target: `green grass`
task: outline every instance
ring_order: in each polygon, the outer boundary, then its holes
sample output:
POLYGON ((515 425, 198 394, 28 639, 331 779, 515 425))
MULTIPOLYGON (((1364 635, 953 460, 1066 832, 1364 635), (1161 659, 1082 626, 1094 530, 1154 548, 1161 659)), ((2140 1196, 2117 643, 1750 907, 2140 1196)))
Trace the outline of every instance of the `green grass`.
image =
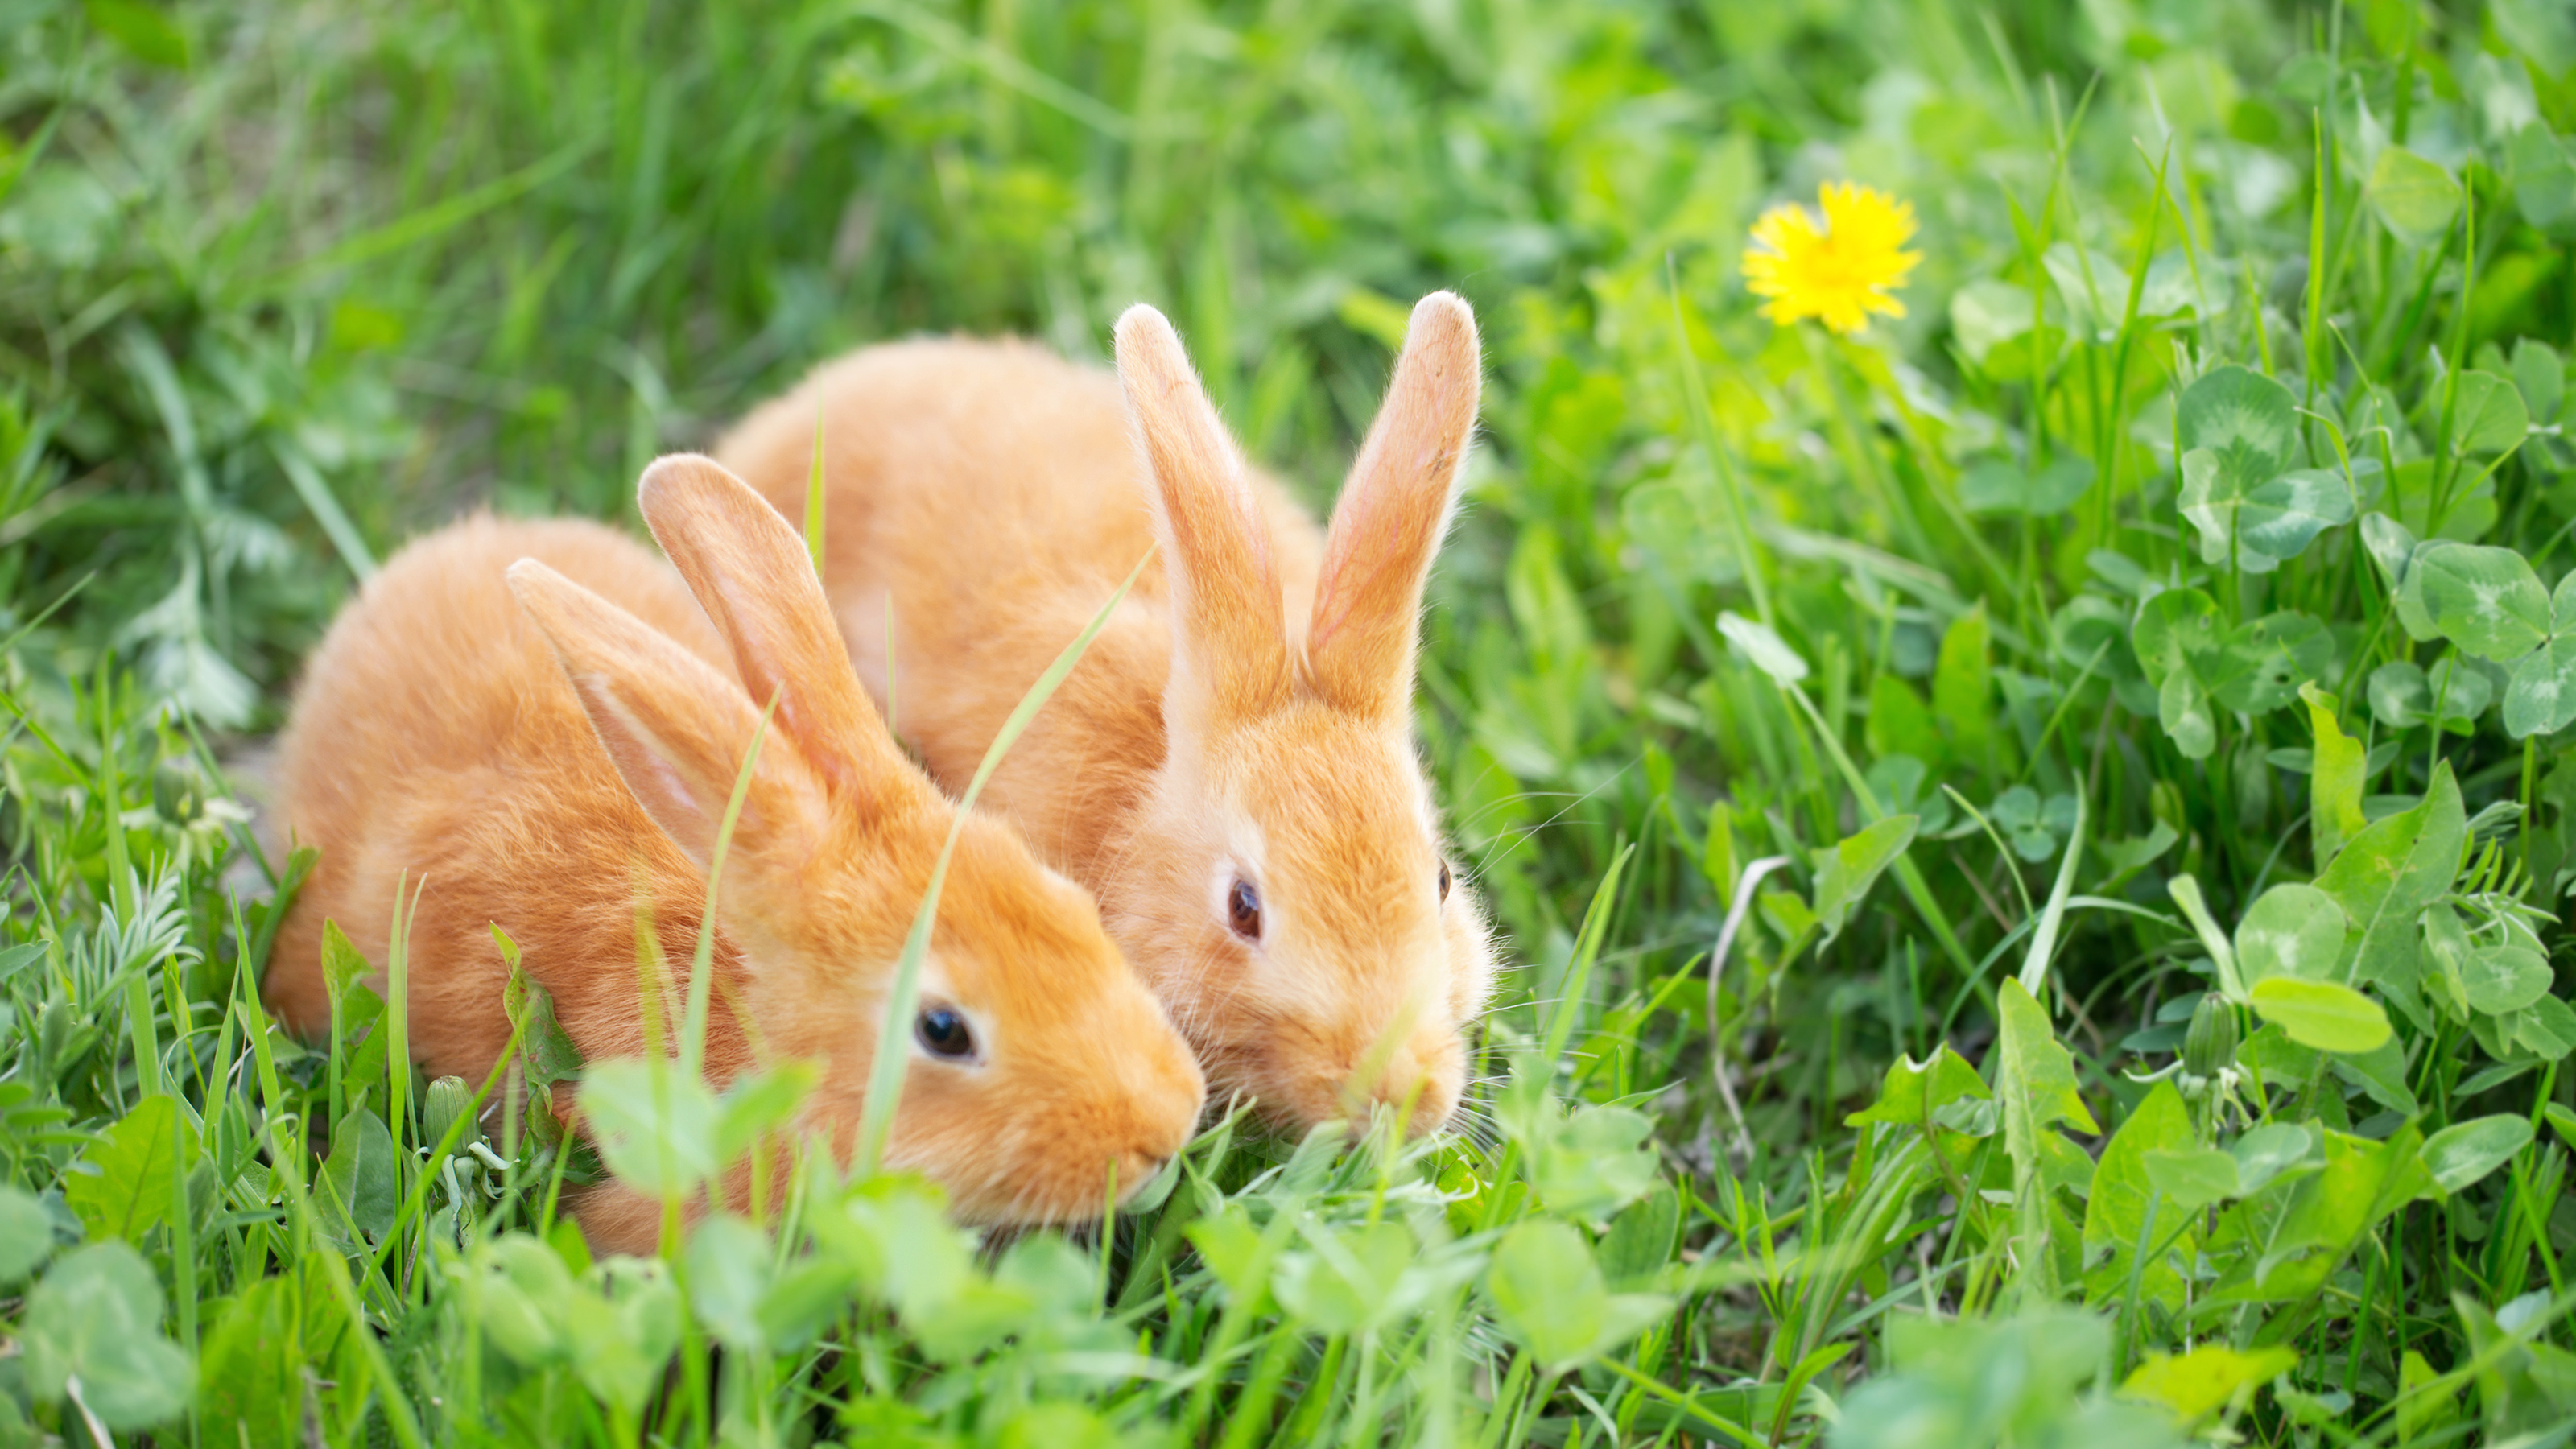
MULTIPOLYGON (((2576 26, 2546 0, 2300 4, 1346 4, 208 5, 34 0, 0 10, 0 799, 8 859, 0 975, 0 1442, 926 1444, 2408 1444, 2561 1442, 2576 1410, 2566 898, 2576 863, 2576 605, 2552 607, 2576 525, 2576 26), (1469 1131, 1429 1143, 1281 1141, 1230 1121, 1108 1233, 978 1245, 904 1182, 845 1179, 818 1158, 663 1261, 593 1263, 555 1206, 567 1175, 643 1168, 544 1137, 503 1084, 418 1081, 349 957, 333 1041, 293 1043, 258 1011, 281 860, 258 857, 223 764, 278 722, 296 663, 372 560, 469 504, 625 517, 636 473, 845 346, 922 329, 1021 330, 1091 358, 1126 303, 1165 307, 1246 443, 1321 502, 1375 405, 1406 302, 1448 285, 1476 304, 1490 351, 1485 436, 1427 620, 1422 731, 1451 822, 1510 947, 1469 1131), (1755 212, 1846 177, 1911 200, 1923 221, 1905 315, 1849 340, 1760 318, 1737 270, 1755 212)), ((581 1071, 525 1001, 523 1082, 581 1071)), ((723 1109, 747 1133, 779 1108, 746 1088, 723 1109)))

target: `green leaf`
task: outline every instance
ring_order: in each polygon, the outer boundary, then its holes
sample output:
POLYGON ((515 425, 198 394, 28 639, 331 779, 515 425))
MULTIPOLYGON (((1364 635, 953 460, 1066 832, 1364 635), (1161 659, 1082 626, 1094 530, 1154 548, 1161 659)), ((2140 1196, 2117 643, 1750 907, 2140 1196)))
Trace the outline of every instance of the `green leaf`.
POLYGON ((1994 683, 1991 662, 1991 628, 1982 601, 1951 622, 1940 643, 1933 682, 1933 710, 1936 720, 1947 729, 1956 755, 1971 763, 1983 763, 1989 748, 1993 729, 1990 705, 1994 683))
POLYGON ((2062 1123, 2092 1134, 2100 1130, 2078 1092, 2071 1054, 2055 1039, 2046 1015, 2034 998, 2015 980, 1998 993, 2002 1016, 2003 1087, 2008 1123, 2017 1117, 2025 1123, 2028 1137, 2035 1140, 2038 1131, 2062 1123))
POLYGON ((192 1394, 193 1366, 188 1355, 158 1332, 165 1304, 159 1283, 139 1252, 119 1239, 83 1247, 61 1258, 29 1295, 19 1332, 25 1387, 41 1403, 59 1402, 74 1375, 80 1380, 82 1400, 105 1427, 127 1431, 144 1429, 177 1417, 192 1394))
POLYGON ((2457 455, 2495 455, 2517 446, 2526 439, 2531 419, 2519 389, 2509 380, 2484 371, 2472 370, 2459 375, 2453 413, 2452 450, 2457 455))
POLYGON ((2548 994, 2555 976, 2546 958, 2527 947, 2501 946, 2473 950, 2460 964, 2462 986, 2468 1007, 2496 1016, 2525 1008, 2548 994))
POLYGON ((2295 470, 2296 408, 2290 392, 2275 380, 2238 366, 2214 368, 2186 389, 2178 404, 2177 423, 2182 443, 2180 508, 2199 531, 2202 561, 2260 574, 2301 553, 2323 528, 2349 521, 2355 513, 2350 489, 2339 475, 2321 470, 2295 470))
POLYGON ((1757 910, 1791 951, 1802 945, 1818 926, 1817 920, 1805 899, 1785 890, 1764 890, 1757 900, 1757 910))
MULTIPOLYGON (((2545 423, 2558 417, 2566 395, 2565 363, 2555 349, 2537 339, 2525 337, 2516 341, 2509 364, 2512 379, 2531 419, 2545 423)), ((2566 580, 2562 579, 2560 592, 2564 595, 2566 580)))
POLYGON ((2186 1425, 2196 1424, 2296 1366, 2298 1355, 2287 1347, 2271 1346, 2245 1352, 2212 1343, 2179 1355, 2157 1354, 2142 1364, 2120 1385, 2123 1396, 2148 1400, 2162 1405, 2186 1425))
POLYGON ((475 1249, 463 1278, 462 1292, 479 1333, 506 1358, 524 1368, 540 1368, 566 1358, 572 1350, 560 1322, 562 1308, 579 1292, 563 1259, 545 1243, 524 1233, 512 1233, 475 1249))
POLYGON ((2335 899, 2362 935, 2351 979, 2358 983, 2391 983, 2410 992, 2419 973, 2417 916, 2450 888, 2467 841, 2466 818, 2457 784, 2446 761, 2437 767, 2431 786, 2419 805, 2374 823, 2353 838, 2316 879, 2316 886, 2335 899))
POLYGON ((2294 1179, 2324 1166, 2319 1139, 2314 1130, 2298 1123, 2266 1123, 2246 1131, 2228 1148, 2236 1163, 2241 1195, 2253 1195, 2278 1180, 2294 1179))
POLYGON ((718 1155, 718 1104, 701 1077, 682 1073, 670 1060, 620 1059, 594 1065, 582 1082, 581 1105, 602 1158, 615 1175, 649 1197, 689 1196, 724 1165, 718 1155))
POLYGON ((1815 911, 1827 943, 1836 938, 1849 916, 1888 867, 1905 852, 1914 839, 1919 822, 1917 815, 1895 815, 1869 826, 1830 849, 1816 851, 1815 911))
MULTIPOLYGON (((2566 143, 2552 134, 2543 121, 2526 121, 2512 138, 2508 152, 2516 206, 2535 229, 2560 241, 2576 237, 2576 158, 2572 158, 2566 143)), ((2548 0, 2533 0, 2537 4, 2546 4, 2548 0)))
MULTIPOLYGON (((2393 1033, 2369 1050, 2334 1053, 2330 1059, 2335 1075, 2351 1086, 2357 1086, 2366 1096, 2388 1110, 2411 1118, 2422 1109, 2406 1080, 2408 1065, 2405 1051, 2393 1033)), ((2420 1020, 2420 1012, 2410 1011, 2410 1015, 2420 1020)))
POLYGON ((41 960, 48 949, 48 943, 43 941, 31 941, 0 951, 0 984, 6 983, 26 968, 41 960))
POLYGON ((2335 1060, 2337 1070, 2359 1083, 2372 1100, 2389 1109, 2412 1117, 2421 1106, 2406 1083, 2406 1057, 2394 1035, 2372 1051, 2338 1055, 2335 1060))
POLYGON ((180 1156, 193 1163, 197 1152, 194 1135, 171 1096, 155 1095, 147 1098, 86 1148, 79 1167, 65 1178, 65 1199, 92 1238, 114 1236, 139 1243, 151 1229, 168 1220, 176 1201, 180 1156))
POLYGON ((1193 1221, 1184 1232, 1233 1303, 1248 1305, 1261 1296, 1264 1284, 1261 1231, 1252 1224, 1248 1212, 1239 1201, 1229 1201, 1220 1212, 1193 1221))
POLYGON ((2229 365, 2211 369, 2189 386, 2177 401, 2176 425, 2183 450, 2213 452, 2229 475, 2259 483, 2286 471, 2296 459, 2296 401, 2288 389, 2274 379, 2241 366, 2229 365))
POLYGON ((2425 672, 2417 664, 2401 660, 2382 665, 2372 671, 2366 686, 2366 694, 2374 720, 2384 728, 2401 731, 2424 723, 2431 715, 2433 699, 2425 672))
POLYGON ((1769 626, 1728 611, 1719 616, 1718 627, 1727 640, 1752 664, 1785 689, 1807 678, 1808 664, 1769 626))
POLYGON ((1665 1184, 1636 1201, 1618 1215, 1598 1245, 1598 1261, 1610 1286, 1617 1290, 1648 1282, 1672 1259, 1680 1225, 1680 1196, 1674 1188, 1665 1184))
POLYGON ((565 1338, 578 1348, 569 1359, 579 1384, 607 1402, 631 1413, 639 1409, 661 1384, 667 1364, 681 1337, 682 1306, 667 1265, 655 1260, 612 1258, 597 1265, 587 1276, 582 1290, 560 1305, 565 1338))
POLYGON ((714 1135, 714 1156, 720 1168, 728 1167, 753 1147, 762 1134, 778 1130, 790 1122, 819 1082, 819 1068, 810 1061, 792 1060, 739 1075, 727 1088, 717 1103, 718 1115, 714 1135))
POLYGON ((2514 1043, 2548 1060, 2555 1061, 2576 1050, 2576 1010, 2555 996, 2543 995, 2511 1017, 2514 1043))
POLYGON ((335 921, 326 918, 321 955, 327 995, 336 1002, 371 974, 373 969, 335 921))
POLYGON ((1568 1216, 1587 1218, 1605 1216, 1650 1191, 1655 1186, 1657 1158, 1650 1142, 1654 1125, 1644 1114, 1625 1108, 1591 1105, 1541 1131, 1528 1159, 1532 1184, 1549 1207, 1568 1216))
POLYGON ((2424 606, 2439 630, 2468 654, 2502 663, 2518 659, 2547 640, 2551 625, 2551 600, 2527 561, 2512 549, 2444 542, 2425 549, 2410 565, 2408 588, 2419 589, 2424 606))
POLYGON ((2464 191, 2445 168, 2400 146, 2387 146, 2380 152, 2364 188, 2365 198, 2379 218, 2405 247, 2420 249, 2439 244, 2460 212, 2464 191))
POLYGON ((2258 1015, 2281 1026, 2294 1042, 2319 1050, 2347 1054, 2369 1052, 2390 1039, 2391 1031, 2386 1015, 2377 1004, 2351 988, 2332 982, 2277 976, 2252 985, 2248 1000, 2258 1015))
POLYGON ((2259 1028, 2240 1044, 2237 1060, 2239 1065, 2256 1074, 2266 1083, 2295 1087, 2303 1083, 2322 1068, 2324 1053, 2292 1041, 2285 1029, 2276 1024, 2267 1024, 2259 1028))
POLYGON ((2544 1114, 2564 1144, 2576 1149, 2576 1110, 2559 1103, 2551 1102, 2544 1105, 2544 1114))
POLYGON ((144 0, 85 0, 84 8, 91 23, 128 53, 147 64, 168 69, 187 69, 191 58, 187 35, 163 9, 144 0))
POLYGON ((2207 696, 2197 681, 2189 674, 2178 672, 2166 678, 2158 696, 2159 723, 2185 758, 2195 760, 2207 758, 2215 749, 2216 723, 2207 696))
POLYGON ((2428 1184, 2420 1164, 2421 1135, 2409 1124, 2379 1143, 2333 1131, 2323 1132, 2322 1170, 2303 1170, 2289 1188, 2287 1203, 2256 1243, 2260 1252, 2241 1260, 2208 1297, 2213 1302, 2296 1302, 2319 1290, 2368 1228, 2428 1184))
POLYGON ((2443 728, 2457 734, 2468 735, 2492 701, 2492 687, 2486 674, 2455 650, 2444 654, 2427 674, 2427 687, 2443 728))
POLYGON ((0 1284, 16 1283, 29 1275, 52 1254, 56 1245, 53 1222, 37 1199, 18 1187, 0 1183, 0 1284))
POLYGON ((1953 333, 1972 365, 1991 373, 1990 360, 2006 363, 2007 381, 2028 375, 2028 355, 2021 349, 2006 349, 2007 357, 1993 356, 2003 345, 2032 332, 2035 323, 2034 300, 2029 288, 1991 277, 1968 283, 1953 293, 1948 307, 1953 333))
POLYGON ((2576 722, 2576 633, 2561 634, 2515 664, 2503 701, 2503 723, 2510 737, 2520 739, 2537 734, 2552 734, 2576 722))
POLYGON ((2454 908, 2440 901, 2426 908, 2419 917, 2423 950, 2419 965, 2429 968, 2432 983, 2453 1008, 2456 1015, 2465 1017, 2471 1009, 2467 992, 2467 968, 2475 949, 2454 908))
POLYGON ((2311 769, 2311 833, 2315 858, 2330 861, 2345 843, 2368 825, 2360 802, 2367 773, 2366 752, 2360 741, 2344 734, 2336 721, 2340 702, 2309 684, 2299 690, 2307 706, 2314 739, 2311 769))
POLYGON ((2265 573, 2302 553, 2324 529, 2350 521, 2354 513, 2352 494, 2338 473, 2304 468, 2257 480, 2229 472, 2225 454, 2197 449, 2183 455, 2179 506, 2200 531, 2201 558, 2208 564, 2232 566, 2246 573, 2265 573))
POLYGON ((1502 1328, 1551 1372, 1566 1370, 1627 1342, 1670 1308, 1670 1300, 1658 1296, 1610 1294, 1581 1232, 1567 1222, 1524 1219, 1503 1236, 1494 1252, 1486 1288, 1502 1328))
POLYGON ((1871 765, 1874 771, 1890 757, 1904 756, 1919 764, 1941 758, 1945 747, 1935 719, 1915 688, 1891 671, 1881 671, 1872 682, 1869 698, 1870 711, 1864 739, 1879 759, 1871 765))
POLYGON ((2191 1212, 2238 1196, 2241 1190, 2236 1160, 2229 1152, 2216 1148, 2194 1146, 2150 1151, 2143 1162, 2148 1182, 2171 1204, 2191 1212))
POLYGON ((2249 989, 2270 977, 2288 977, 2318 981, 2334 980, 2347 931, 2346 914, 2331 896, 2313 886, 2288 884, 2272 887, 2247 910, 2233 937, 2240 979, 2249 989))
POLYGON ((774 1276, 773 1249, 768 1236, 753 1224, 731 1212, 712 1212, 691 1230, 686 1253, 692 1310, 717 1341, 736 1352, 755 1353, 773 1351, 759 1313, 774 1276))
POLYGON ((1712 484, 1703 479, 1694 487, 1674 478, 1648 482, 1630 489, 1620 501, 1623 533, 1678 587, 1729 584, 1741 577, 1741 567, 1723 505, 1712 484))
POLYGON ((2189 1108, 2170 1081, 2158 1082, 2103 1147, 2093 1177, 2081 1227, 2087 1300, 2096 1305, 2122 1301, 2135 1272, 2142 1300, 2176 1311, 2185 1303, 2183 1282, 2163 1248, 2168 1238, 2174 1241, 2169 1253, 2187 1262, 2197 1250, 2197 1235, 2189 1230, 2191 1206, 2166 1194, 2160 1202, 2146 1163, 2152 1153, 2191 1149, 2196 1143, 2189 1108), (2141 1269, 2136 1261, 2142 1236, 2152 1256, 2141 1269))
POLYGON ((2241 714, 2259 714, 2288 705, 2297 695, 2298 687, 2324 673, 2332 663, 2334 643, 2322 622, 2310 616, 2284 611, 2255 620, 2231 632, 2203 679, 2215 702, 2241 714))
POLYGON ((1992 1092, 1965 1059, 1946 1044, 1938 1047, 1930 1060, 1919 1065, 1903 1054, 1887 1069, 1878 1100, 1870 1107, 1845 1118, 1847 1127, 1875 1123, 1931 1129, 1936 1114, 1953 1102, 1991 1100, 1992 1092))
POLYGON ((2091 462, 2080 455, 2065 454, 2033 473, 2009 459, 1987 459, 1963 471, 1958 484, 1961 505, 1972 514, 2050 517, 2066 512, 2091 488, 2095 471, 2091 462))
POLYGON ((391 1228, 397 1216, 402 1190, 402 1179, 396 1144, 383 1118, 362 1106, 348 1112, 332 1133, 332 1150, 320 1173, 320 1184, 346 1209, 358 1228, 372 1240, 380 1240, 391 1228))
POLYGON ((2196 588, 2163 591, 2141 605, 2131 635, 2133 648, 2148 681, 2161 685, 2176 673, 2199 675, 2214 671, 2225 642, 2223 616, 2214 599, 2196 588))
POLYGON ((1412 1231, 1399 1220, 1385 1219, 1336 1232, 1314 1223, 1304 1230, 1318 1251, 1285 1254, 1273 1272, 1273 1289, 1280 1303, 1307 1325, 1324 1334, 1346 1336, 1373 1330, 1404 1305, 1396 1289, 1422 1251, 1412 1231))
POLYGON ((495 924, 490 931, 509 969, 502 996, 505 1013, 520 1037, 529 1081, 536 1086, 578 1079, 584 1063, 577 1048, 559 1024, 548 991, 522 968, 517 946, 495 924))
POLYGON ((2372 512, 2362 518, 2359 531, 2366 548, 2389 590, 2394 593, 2402 584, 2418 540, 2402 523, 2383 512, 2372 512))
POLYGON ((200 1444, 289 1445, 302 1439, 307 1376, 340 1379, 361 1355, 346 1328, 347 1316, 318 1271, 267 1276, 247 1286, 218 1310, 205 1335, 198 1368, 200 1444))
POLYGON ((2532 1142, 2534 1134, 2530 1119, 2519 1114, 2498 1114, 2457 1123, 2434 1134, 2422 1144, 2422 1159, 2435 1182, 2445 1194, 2460 1192, 2498 1169, 2532 1142))
POLYGON ((1999 989, 2001 1066, 1997 1086, 2002 1105, 2007 1154, 2013 1165, 2013 1188, 2019 1220, 2017 1235, 2024 1268, 2038 1292, 2055 1293, 2058 1280, 2057 1253, 2051 1242, 2062 1214, 2054 1211, 2047 1183, 2055 1164, 2051 1144, 2066 1145, 2054 1130, 2057 1123, 2071 1123, 2090 1133, 2099 1130, 2077 1091, 2071 1055, 2055 1038, 2044 1011, 2017 979, 2007 979, 1999 989))

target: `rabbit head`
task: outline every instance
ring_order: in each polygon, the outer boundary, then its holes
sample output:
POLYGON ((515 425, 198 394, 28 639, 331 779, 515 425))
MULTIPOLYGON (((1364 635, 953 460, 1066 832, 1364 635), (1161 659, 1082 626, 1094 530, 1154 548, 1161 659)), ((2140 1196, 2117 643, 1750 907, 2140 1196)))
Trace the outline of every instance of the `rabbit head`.
POLYGON ((1310 617, 1292 629, 1270 537, 1238 454, 1165 317, 1144 305, 1129 309, 1116 326, 1116 352, 1169 581, 1174 656, 1163 700, 1167 753, 1135 815, 1108 906, 1112 927, 1198 1048, 1217 1092, 1243 1091, 1291 1120, 1357 1119, 1384 1103, 1420 1130, 1444 1124, 1460 1103, 1468 1065, 1467 1031, 1491 990, 1495 965, 1480 905, 1443 848, 1436 811, 1412 737, 1417 621, 1428 572, 1448 522, 1477 413, 1480 355, 1472 313, 1458 297, 1438 292, 1417 305, 1385 399, 1332 517, 1310 617))
MULTIPOLYGON (((956 811, 894 746, 852 673, 799 538, 768 504, 709 459, 673 456, 654 463, 638 490, 645 518, 722 636, 739 673, 738 682, 534 559, 512 565, 508 581, 522 608, 540 625, 619 775, 644 811, 702 872, 715 864, 720 832, 740 781, 738 813, 718 874, 717 923, 741 962, 739 998, 716 1001, 763 1050, 821 1065, 805 1125, 850 1151, 899 958, 956 811)), ((910 1055, 886 1160, 941 1182, 966 1221, 1044 1222, 1097 1217, 1112 1173, 1122 1194, 1146 1182, 1190 1138, 1205 1092, 1193 1056, 1102 928, 1088 894, 1038 862, 1003 825, 969 815, 951 861, 904 1048, 910 1055)))

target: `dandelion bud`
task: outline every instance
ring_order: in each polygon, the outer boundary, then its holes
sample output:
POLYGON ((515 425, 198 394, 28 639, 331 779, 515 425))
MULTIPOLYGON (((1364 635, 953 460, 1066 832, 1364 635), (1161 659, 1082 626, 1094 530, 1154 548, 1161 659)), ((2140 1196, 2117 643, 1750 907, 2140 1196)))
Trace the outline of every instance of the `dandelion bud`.
POLYGON ((2204 995, 2194 1010, 2186 1036, 2183 1058, 2185 1075, 2204 1079, 2233 1064, 2238 1044, 2238 1028, 2233 1010, 2216 992, 2204 995))
MULTIPOLYGON (((430 1083, 423 1101, 423 1123, 428 1141, 433 1144, 443 1140, 449 1129, 470 1107, 473 1093, 461 1076, 443 1076, 430 1083)), ((481 1139, 479 1129, 469 1122, 458 1143, 460 1150, 465 1144, 481 1139)))

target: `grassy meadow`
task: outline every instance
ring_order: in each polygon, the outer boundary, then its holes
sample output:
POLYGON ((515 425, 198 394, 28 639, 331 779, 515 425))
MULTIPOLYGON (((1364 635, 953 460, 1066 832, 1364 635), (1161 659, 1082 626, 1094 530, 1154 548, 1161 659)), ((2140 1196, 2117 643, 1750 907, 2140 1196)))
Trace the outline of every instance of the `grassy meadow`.
MULTIPOLYGON (((2559 0, 1703 0, 1265 0, 776 0, 772 3, 0 0, 0 1444, 1090 1446, 2558 1446, 2576 1439, 2576 1093, 2568 902, 2576 877, 2576 16, 2559 0), (278 909, 310 862, 258 849, 255 762, 332 610, 406 537, 476 505, 634 521, 636 475, 845 347, 926 331, 1022 332, 1105 362, 1109 321, 1137 299, 1170 313, 1240 439, 1321 508, 1375 408, 1408 305, 1442 286, 1474 303, 1488 351, 1483 432, 1425 621, 1421 746, 1510 962, 1459 1130, 1419 1142, 1218 1122, 1107 1231, 979 1242, 914 1181, 848 1177, 823 1155, 654 1260, 594 1260, 558 1205, 566 1182, 654 1170, 554 1135, 516 1092, 586 1072, 531 1000, 508 1081, 422 1080, 368 981, 399 943, 359 940, 337 960, 334 1039, 296 1042, 257 1003, 278 909), (1860 331, 1767 316, 1744 263, 1765 214, 1848 180, 1912 207, 1914 263, 1860 331)), ((701 1157, 784 1128, 795 1078, 784 1071, 684 1114, 628 1101, 632 1137, 701 1157)))

